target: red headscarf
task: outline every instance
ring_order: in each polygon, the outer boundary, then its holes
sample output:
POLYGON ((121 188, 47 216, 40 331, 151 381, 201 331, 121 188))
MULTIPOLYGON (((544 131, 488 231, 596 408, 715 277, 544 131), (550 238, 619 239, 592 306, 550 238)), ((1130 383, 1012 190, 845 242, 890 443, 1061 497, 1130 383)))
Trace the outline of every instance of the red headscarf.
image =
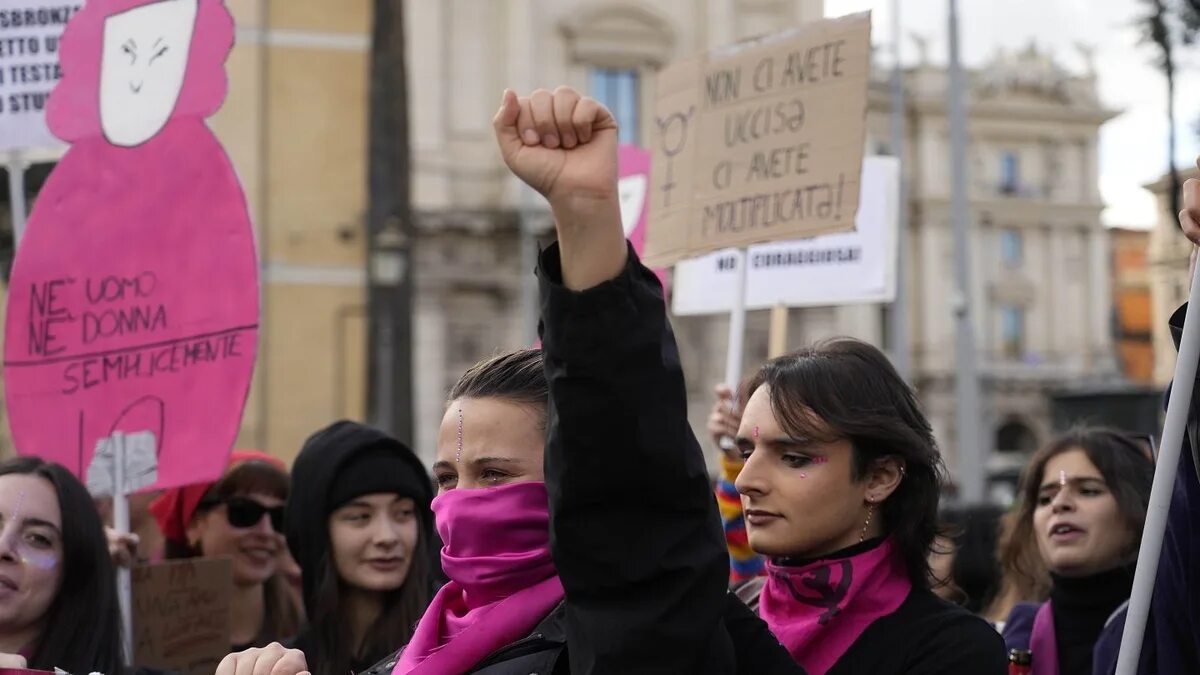
MULTIPOLYGON (((177 542, 186 542, 186 529, 202 498, 217 481, 203 483, 199 483, 166 490, 150 504, 149 509, 155 518, 165 539, 177 542)), ((251 450, 234 450, 230 456, 230 460, 225 476, 231 470, 241 464, 254 461, 267 463, 285 473, 287 469, 285 463, 277 457, 263 452, 251 450)))

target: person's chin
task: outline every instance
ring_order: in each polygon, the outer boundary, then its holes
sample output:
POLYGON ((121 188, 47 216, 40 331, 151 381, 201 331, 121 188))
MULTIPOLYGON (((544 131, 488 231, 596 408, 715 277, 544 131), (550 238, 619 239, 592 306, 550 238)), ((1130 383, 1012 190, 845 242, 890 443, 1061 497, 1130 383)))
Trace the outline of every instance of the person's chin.
POLYGON ((784 537, 777 536, 773 533, 748 534, 748 542, 752 550, 757 554, 772 558, 787 557, 792 555, 798 548, 795 541, 791 541, 784 537))

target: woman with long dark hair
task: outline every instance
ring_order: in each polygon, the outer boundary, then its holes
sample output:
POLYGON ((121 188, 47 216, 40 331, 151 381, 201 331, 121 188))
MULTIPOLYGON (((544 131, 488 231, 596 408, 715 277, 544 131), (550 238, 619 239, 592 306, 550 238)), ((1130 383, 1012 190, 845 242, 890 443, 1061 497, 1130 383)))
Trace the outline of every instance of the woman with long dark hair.
POLYGON ((165 491, 150 507, 166 540, 166 558, 177 559, 210 556, 227 556, 233 559, 234 590, 231 602, 231 652, 295 637, 302 622, 302 612, 286 580, 278 571, 279 553, 285 545, 282 530, 290 481, 284 464, 277 458, 261 452, 239 450, 232 452, 228 469, 219 480, 165 491))
POLYGON ((101 673, 115 675, 125 672, 121 658, 120 620, 114 570, 100 517, 85 486, 64 467, 31 456, 0 463, 0 652, 16 655, 9 663, 27 662, 29 668, 48 671, 58 668, 74 673, 101 673))
POLYGON ((1016 539, 1035 542, 1042 561, 1051 576, 1050 600, 1043 604, 1017 604, 1005 625, 1005 641, 1011 647, 1032 650, 1034 675, 1091 675, 1098 644, 1120 644, 1119 625, 1111 622, 1130 596, 1137 553, 1149 501, 1154 465, 1139 440, 1111 429, 1081 428, 1060 436, 1036 454, 1022 475, 1019 509, 1013 533, 1016 539))
POLYGON ((877 348, 857 340, 836 338, 765 363, 743 388, 744 409, 739 424, 717 418, 710 426, 714 432, 734 429, 742 466, 726 465, 727 475, 740 495, 748 547, 765 558, 765 574, 738 585, 738 594, 759 613, 797 662, 811 673, 1004 673, 1006 660, 1000 638, 985 621, 935 596, 929 558, 939 534, 938 504, 945 469, 931 430, 914 394, 877 348))
POLYGON ((432 556, 438 548, 433 536, 432 483, 416 455, 401 442, 377 430, 355 422, 340 421, 315 433, 308 439, 293 465, 286 529, 289 547, 301 568, 303 592, 309 623, 292 645, 303 651, 313 675, 342 675, 363 670, 407 644, 432 594, 432 556))

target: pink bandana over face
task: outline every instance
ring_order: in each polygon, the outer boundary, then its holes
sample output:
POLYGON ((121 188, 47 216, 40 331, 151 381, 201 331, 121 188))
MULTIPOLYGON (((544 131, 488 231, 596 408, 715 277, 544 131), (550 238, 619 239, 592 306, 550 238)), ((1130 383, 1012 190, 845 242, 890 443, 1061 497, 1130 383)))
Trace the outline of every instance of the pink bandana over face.
POLYGON ((905 565, 891 538, 870 550, 844 559, 822 559, 803 566, 789 566, 767 561, 768 578, 761 595, 759 612, 774 634, 788 650, 796 661, 812 675, 824 675, 873 622, 896 611, 908 596, 912 588, 905 565))
POLYGON ((450 581, 439 590, 419 622, 412 639, 402 653, 392 675, 465 673, 496 650, 525 637, 560 603, 565 595, 550 553, 548 496, 543 482, 526 482, 485 489, 455 489, 435 498, 432 504, 437 529, 444 543, 441 554, 442 566, 450 581))

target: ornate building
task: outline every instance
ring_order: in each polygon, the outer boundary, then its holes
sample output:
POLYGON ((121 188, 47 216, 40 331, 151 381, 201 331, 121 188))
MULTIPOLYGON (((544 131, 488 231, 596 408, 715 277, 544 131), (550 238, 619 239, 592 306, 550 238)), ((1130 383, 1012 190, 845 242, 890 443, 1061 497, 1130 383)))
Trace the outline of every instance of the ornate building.
MULTIPOLYGON (((1150 235, 1149 254, 1149 271, 1154 320, 1152 332, 1154 353, 1154 384, 1164 388, 1172 379, 1176 362, 1176 352, 1167 322, 1172 313, 1187 301, 1189 292, 1189 257, 1193 248, 1189 241, 1182 235, 1176 214, 1172 213, 1168 193, 1170 184, 1169 177, 1164 177, 1145 187, 1156 196, 1158 219, 1150 235)), ((1181 181, 1191 178, 1200 178, 1200 171, 1189 169, 1180 171, 1181 181)))
MULTIPOLYGON (((1010 475, 1052 433, 1050 394, 1067 388, 1111 380, 1118 376, 1111 327, 1112 304, 1108 232, 1101 222, 1097 150, 1100 126, 1115 115, 1098 100, 1095 71, 1080 76, 1068 74, 1048 55, 1031 46, 1017 53, 1000 53, 984 67, 968 74, 969 155, 974 325, 982 380, 985 446, 993 450, 988 466, 994 476, 1010 475)), ((915 383, 953 470, 955 466, 954 390, 953 243, 950 209, 949 135, 945 100, 948 73, 923 61, 907 73, 908 162, 910 186, 910 232, 908 288, 913 299, 910 317, 915 383)), ((878 150, 886 151, 886 99, 881 88, 872 108, 872 136, 878 150)))

